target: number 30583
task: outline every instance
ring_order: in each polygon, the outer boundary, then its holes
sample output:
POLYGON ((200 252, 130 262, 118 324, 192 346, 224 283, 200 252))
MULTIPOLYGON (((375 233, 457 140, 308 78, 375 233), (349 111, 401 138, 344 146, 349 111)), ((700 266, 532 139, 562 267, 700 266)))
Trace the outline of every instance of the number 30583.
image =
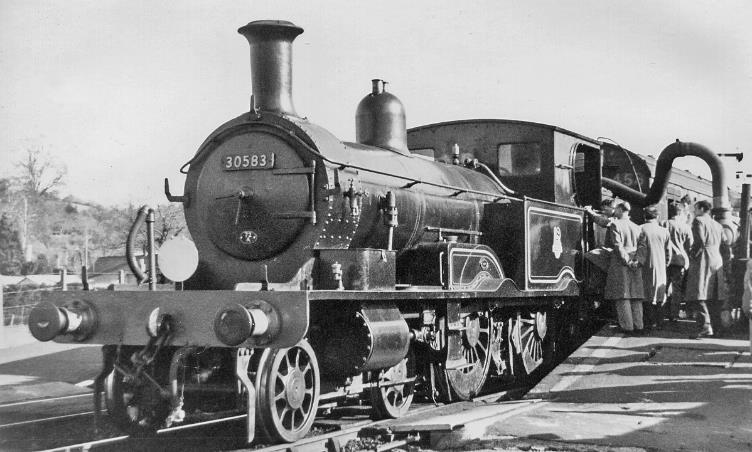
POLYGON ((254 153, 250 154, 234 154, 223 156, 223 169, 227 171, 261 169, 271 169, 274 165, 274 154, 260 153, 254 153))

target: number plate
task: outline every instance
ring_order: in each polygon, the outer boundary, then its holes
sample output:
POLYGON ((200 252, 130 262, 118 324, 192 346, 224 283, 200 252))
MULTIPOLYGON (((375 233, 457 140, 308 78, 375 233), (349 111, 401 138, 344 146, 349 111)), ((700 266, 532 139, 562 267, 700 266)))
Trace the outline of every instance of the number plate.
POLYGON ((246 154, 231 154, 225 155, 222 159, 222 168, 226 171, 251 170, 268 169, 273 169, 274 165, 274 153, 248 153, 246 154))

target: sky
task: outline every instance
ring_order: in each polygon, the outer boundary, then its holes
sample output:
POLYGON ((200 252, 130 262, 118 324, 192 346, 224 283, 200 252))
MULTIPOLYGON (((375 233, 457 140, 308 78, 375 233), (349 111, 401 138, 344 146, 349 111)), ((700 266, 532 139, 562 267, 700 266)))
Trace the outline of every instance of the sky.
MULTIPOLYGON (((724 159, 733 184, 736 171, 752 173, 752 1, 499 1, 242 1, 63 1, 3 0, 0 4, 0 177, 11 175, 27 148, 41 148, 68 167, 67 184, 60 192, 105 205, 164 203, 163 178, 169 176, 174 194, 181 194, 184 178, 178 171, 215 127, 247 111, 251 92, 248 42, 236 30, 253 19, 288 19, 306 30, 294 43, 293 92, 297 112, 349 142, 354 139, 355 107, 370 90, 371 78, 382 78, 406 106, 408 127, 454 119, 491 118, 517 119, 555 125, 593 138, 606 137, 635 152, 655 155, 676 139, 698 142, 718 152, 746 152, 745 160, 724 159)), ((710 176, 704 164, 689 157, 677 163, 699 175, 710 176)))

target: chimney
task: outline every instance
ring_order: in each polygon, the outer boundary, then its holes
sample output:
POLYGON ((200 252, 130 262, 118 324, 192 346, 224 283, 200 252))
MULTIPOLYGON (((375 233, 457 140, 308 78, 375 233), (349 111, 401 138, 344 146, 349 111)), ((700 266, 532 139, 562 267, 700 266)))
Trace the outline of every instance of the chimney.
POLYGON ((288 21, 274 20, 263 20, 251 22, 237 31, 246 37, 250 45, 252 88, 252 108, 268 112, 297 116, 292 99, 292 41, 304 30, 288 21))

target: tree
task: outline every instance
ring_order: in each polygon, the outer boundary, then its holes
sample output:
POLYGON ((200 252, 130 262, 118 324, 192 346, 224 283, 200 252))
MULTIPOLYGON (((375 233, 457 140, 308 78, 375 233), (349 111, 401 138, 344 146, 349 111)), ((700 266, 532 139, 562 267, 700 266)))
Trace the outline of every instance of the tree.
POLYGON ((156 209, 154 233, 157 246, 161 246, 164 242, 173 237, 186 230, 186 225, 183 212, 181 206, 173 205, 159 205, 156 209))
MULTIPOLYGON (((184 214, 181 206, 173 204, 159 205, 154 209, 155 216, 154 229, 154 238, 155 246, 158 248, 169 239, 182 233, 190 238, 185 220, 184 214)), ((148 247, 147 236, 146 232, 147 226, 145 222, 138 232, 136 240, 137 245, 137 249, 141 249, 145 253, 148 247)), ((130 222, 128 223, 125 236, 127 237, 127 232, 135 220, 137 210, 134 206, 130 206, 129 210, 130 222)))
POLYGON ((24 189, 27 193, 41 197, 53 193, 55 189, 64 185, 64 178, 67 172, 65 165, 54 161, 52 157, 47 153, 42 153, 41 147, 32 149, 27 149, 26 157, 17 163, 17 167, 21 170, 20 181, 24 189))
POLYGON ((10 217, 4 212, 0 218, 0 274, 11 275, 19 275, 23 262, 23 252, 18 231, 14 228, 10 217))

